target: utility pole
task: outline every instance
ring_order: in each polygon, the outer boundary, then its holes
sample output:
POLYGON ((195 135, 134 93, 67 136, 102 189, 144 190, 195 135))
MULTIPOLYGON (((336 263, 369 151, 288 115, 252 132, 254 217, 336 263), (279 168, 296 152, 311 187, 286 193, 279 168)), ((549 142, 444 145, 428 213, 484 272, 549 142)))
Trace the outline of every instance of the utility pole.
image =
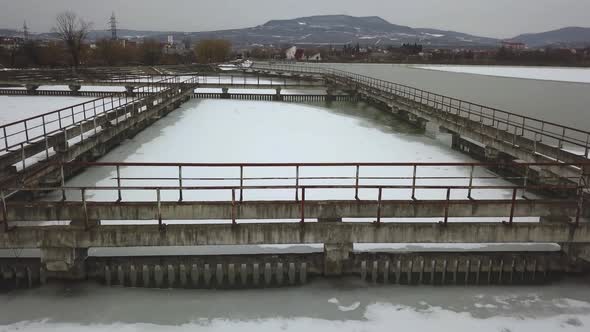
POLYGON ((112 40, 117 40, 117 23, 114 10, 110 19, 110 23, 111 37, 112 40))
POLYGON ((23 31, 24 39, 26 42, 29 38, 29 30, 25 20, 23 24, 23 31))

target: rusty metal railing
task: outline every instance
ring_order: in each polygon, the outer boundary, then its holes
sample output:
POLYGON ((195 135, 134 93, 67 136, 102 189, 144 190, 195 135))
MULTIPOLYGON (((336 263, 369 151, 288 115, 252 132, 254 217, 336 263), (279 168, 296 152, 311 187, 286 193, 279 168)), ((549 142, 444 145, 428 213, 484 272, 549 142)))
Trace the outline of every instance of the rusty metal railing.
MULTIPOLYGON (((152 202, 160 211, 162 203, 177 202, 181 203, 206 201, 211 192, 227 193, 221 195, 221 201, 231 203, 232 209, 232 222, 236 223, 235 208, 246 200, 246 192, 252 193, 255 198, 262 192, 273 192, 273 200, 278 200, 275 192, 283 191, 289 196, 286 200, 301 205, 300 223, 305 221, 305 204, 310 201, 310 193, 329 191, 329 198, 318 196, 323 201, 351 200, 361 202, 369 200, 377 203, 376 222, 381 222, 381 208, 383 204, 392 204, 396 201, 413 202, 418 205, 424 200, 445 206, 441 223, 446 224, 449 219, 449 205, 458 203, 476 205, 481 201, 494 201, 509 204, 510 210, 506 223, 511 224, 514 220, 515 207, 521 202, 531 203, 538 202, 558 207, 563 205, 576 206, 576 215, 572 216, 576 225, 583 214, 585 196, 589 191, 589 174, 569 182, 553 182, 555 178, 532 173, 531 169, 537 166, 568 167, 575 166, 585 169, 590 163, 567 165, 560 163, 363 163, 94 163, 72 162, 58 163, 62 176, 62 184, 57 187, 40 187, 0 188, 4 217, 6 222, 6 203, 9 199, 6 194, 12 192, 51 193, 47 199, 65 202, 76 202, 85 208, 92 202, 88 199, 89 193, 103 193, 110 197, 105 201, 115 204, 123 202, 152 202), (63 179, 69 168, 96 168, 109 173, 103 185, 67 185, 63 179), (497 175, 487 169, 500 167, 513 171, 511 175, 497 175), (543 193, 559 193, 562 198, 545 198, 543 193), (216 174, 211 174, 211 170, 224 170, 216 174), (199 198, 194 193, 205 195, 199 198), (501 198, 490 196, 489 192, 501 198), (144 195, 152 195, 145 200, 144 195)), ((158 212, 158 223, 162 224, 161 212, 158 212)), ((26 202, 32 207, 36 202, 26 202)))
POLYGON ((52 136, 62 133, 64 142, 77 139, 82 141, 87 137, 95 134, 100 130, 95 119, 108 114, 113 114, 116 124, 122 120, 119 113, 126 117, 129 113, 123 111, 131 106, 141 112, 140 104, 149 102, 158 103, 163 96, 179 90, 179 86, 187 84, 192 86, 198 83, 198 77, 193 77, 181 82, 179 77, 175 76, 153 83, 149 83, 134 89, 135 93, 127 96, 115 93, 109 96, 74 105, 21 120, 6 124, 0 125, 0 162, 8 155, 18 152, 22 153, 20 159, 23 169, 26 168, 26 159, 31 157, 27 151, 27 147, 33 144, 44 144, 42 159, 48 159, 52 148, 50 142, 52 136), (68 137, 68 132, 74 128, 80 128, 79 134, 74 137, 68 137), (83 126, 88 123, 93 123, 91 130, 86 130, 83 126))

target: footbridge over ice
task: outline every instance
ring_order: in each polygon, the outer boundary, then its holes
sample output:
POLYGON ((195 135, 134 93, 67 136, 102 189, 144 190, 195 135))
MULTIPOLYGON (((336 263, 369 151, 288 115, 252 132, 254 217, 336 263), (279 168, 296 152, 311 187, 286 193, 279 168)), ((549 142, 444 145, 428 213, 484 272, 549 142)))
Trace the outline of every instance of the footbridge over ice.
POLYGON ((548 281, 557 273, 583 271, 590 257, 588 132, 521 116, 358 75, 331 70, 276 64, 256 64, 252 69, 287 81, 297 75, 320 78, 312 84, 329 84, 329 91, 340 89, 379 105, 418 125, 432 129, 432 123, 453 134, 455 147, 485 161, 481 163, 446 164, 442 163, 254 164, 108 163, 92 162, 123 141, 156 121, 193 96, 201 75, 163 77, 158 81, 145 83, 134 95, 116 94, 0 127, 0 193, 1 198, 0 249, 39 249, 42 257, 19 261, 0 259, 3 282, 32 285, 49 279, 97 279, 109 284, 156 287, 212 287, 295 284, 305 282, 309 276, 355 275, 378 282, 417 283, 502 283, 548 281), (324 244, 322 253, 165 257, 88 257, 91 248, 178 247, 263 244, 324 244), (408 243, 559 244, 562 252, 488 252, 354 253, 353 243, 408 243), (81 187, 68 186, 66 179, 88 168, 103 168, 112 175, 109 185, 81 187), (448 173, 429 175, 428 168, 448 169, 448 173), (216 176, 209 175, 212 170, 221 172, 216 176))

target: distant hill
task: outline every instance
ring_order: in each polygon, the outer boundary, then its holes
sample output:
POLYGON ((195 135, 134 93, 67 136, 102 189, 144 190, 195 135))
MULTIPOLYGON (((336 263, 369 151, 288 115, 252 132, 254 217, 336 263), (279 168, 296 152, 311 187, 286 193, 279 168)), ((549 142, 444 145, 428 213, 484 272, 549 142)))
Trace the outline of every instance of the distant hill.
MULTIPOLYGON (((499 47, 500 39, 477 36, 459 32, 425 28, 415 28, 393 24, 377 16, 359 17, 344 15, 321 15, 282 20, 272 20, 262 25, 250 28, 197 32, 172 32, 160 31, 118 30, 119 38, 133 39, 138 38, 154 38, 165 42, 170 34, 177 40, 189 39, 195 41, 203 39, 218 38, 230 40, 235 47, 248 47, 260 45, 284 46, 293 45, 307 46, 344 45, 384 46, 391 45, 398 46, 404 43, 419 43, 428 48, 476 48, 499 47)), ((590 45, 590 28, 568 27, 562 29, 534 34, 523 34, 511 39, 524 42, 530 47, 542 47, 550 45, 573 47, 590 45)), ((110 30, 94 30, 89 35, 90 39, 110 38, 110 30)), ((0 35, 19 35, 17 30, 0 30, 0 35)), ((55 34, 46 33, 37 35, 41 38, 55 38, 55 34)))
POLYGON ((323 15, 284 20, 272 20, 260 26, 245 29, 195 33, 190 35, 196 39, 214 37, 223 37, 231 40, 235 44, 243 46, 255 44, 271 45, 297 45, 314 46, 327 45, 360 44, 364 46, 389 45, 400 45, 404 43, 419 43, 431 47, 466 47, 497 46, 499 41, 495 39, 468 35, 451 31, 444 31, 429 29, 416 29, 406 26, 392 24, 377 16, 361 17, 356 17, 344 15, 323 15))
POLYGON ((519 41, 524 43, 531 47, 557 46, 572 47, 585 47, 590 46, 590 28, 578 27, 567 27, 561 29, 538 33, 523 34, 513 38, 513 40, 519 41))

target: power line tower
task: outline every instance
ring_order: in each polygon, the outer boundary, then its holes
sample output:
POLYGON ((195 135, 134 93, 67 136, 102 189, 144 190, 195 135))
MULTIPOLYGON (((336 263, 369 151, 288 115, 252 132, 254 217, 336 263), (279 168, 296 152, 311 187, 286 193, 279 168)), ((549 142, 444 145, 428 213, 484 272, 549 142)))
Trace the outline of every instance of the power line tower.
POLYGON ((28 40, 29 38, 29 31, 28 27, 26 23, 26 21, 24 21, 23 26, 23 30, 24 40, 28 40))
POLYGON ((113 40, 117 40, 117 22, 114 11, 111 16, 110 21, 111 39, 113 40))

